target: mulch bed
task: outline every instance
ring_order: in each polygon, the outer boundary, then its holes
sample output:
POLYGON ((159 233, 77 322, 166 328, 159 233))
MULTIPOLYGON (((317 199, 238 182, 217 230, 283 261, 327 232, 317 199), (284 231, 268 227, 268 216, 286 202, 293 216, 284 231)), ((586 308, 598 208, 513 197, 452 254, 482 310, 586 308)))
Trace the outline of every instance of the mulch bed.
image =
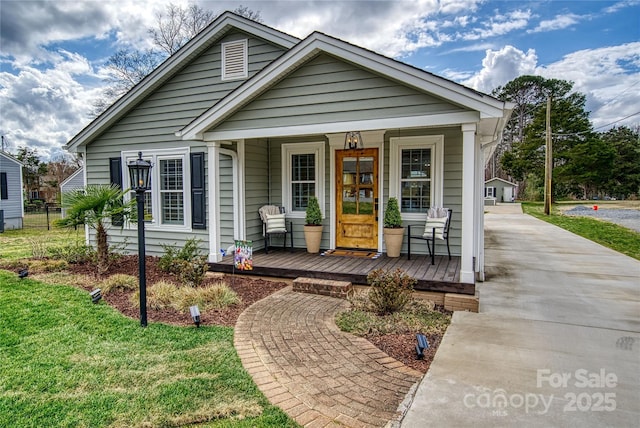
MULTIPOLYGON (((241 313, 252 304, 289 285, 287 282, 240 275, 212 275, 205 279, 204 285, 224 282, 237 293, 241 300, 240 304, 232 305, 222 310, 210 311, 202 314, 201 325, 219 325, 233 327, 241 313)), ((440 343, 442 335, 427 335, 430 347, 425 353, 424 359, 417 359, 415 350, 416 340, 415 334, 390 334, 378 336, 370 335, 365 338, 387 354, 419 372, 426 373, 440 343)), ((194 325, 190 315, 170 308, 161 310, 148 308, 147 313, 148 321, 183 326, 194 325)), ((104 301, 128 317, 139 319, 140 309, 132 304, 130 298, 132 292, 115 290, 102 297, 104 301)), ((179 283, 173 274, 164 272, 158 268, 158 257, 147 256, 146 261, 147 288, 162 280, 179 283)), ((110 268, 107 275, 120 274, 138 275, 138 256, 121 256, 110 268)), ((71 274, 89 275, 96 271, 95 265, 86 263, 68 265, 71 274)), ((102 279, 94 274, 95 280, 94 285, 82 285, 89 292, 102 279)))
MULTIPOLYGON (((201 325, 219 325, 233 327, 241 313, 248 307, 254 303, 287 286, 287 282, 260 279, 237 275, 226 275, 222 277, 212 276, 205 278, 203 286, 223 282, 237 293, 242 303, 233 305, 221 310, 208 311, 201 316, 201 325)), ((149 322, 158 322, 181 326, 194 325, 190 315, 170 308, 160 310, 147 308, 147 317, 149 322)), ((117 309, 126 316, 138 319, 140 314, 139 308, 133 305, 130 299, 131 291, 114 290, 103 297, 104 301, 117 309)), ((158 257, 146 256, 146 279, 147 289, 155 283, 163 280, 179 284, 174 274, 164 272, 158 268, 158 257)), ((108 275, 123 274, 138 276, 138 256, 122 256, 109 269, 108 275)), ((77 264, 69 266, 72 273, 83 274, 96 271, 94 266, 89 264, 77 264)))

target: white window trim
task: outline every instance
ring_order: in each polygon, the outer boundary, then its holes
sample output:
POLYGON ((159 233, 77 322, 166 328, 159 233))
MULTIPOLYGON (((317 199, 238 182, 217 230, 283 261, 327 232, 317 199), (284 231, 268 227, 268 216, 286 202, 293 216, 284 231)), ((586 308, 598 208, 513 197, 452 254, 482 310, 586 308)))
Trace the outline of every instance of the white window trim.
POLYGON ((246 79, 248 76, 248 43, 247 39, 243 39, 227 42, 221 43, 221 80, 226 81, 242 79, 246 79), (241 73, 237 73, 227 74, 227 67, 226 48, 231 45, 239 45, 242 50, 243 60, 243 69, 241 73))
MULTIPOLYGON (((400 203, 401 187, 401 151, 404 149, 431 149, 432 157, 431 196, 431 206, 443 206, 444 164, 444 135, 429 135, 427 136, 395 137, 390 138, 389 171, 389 196, 398 198, 400 203)), ((424 220, 426 213, 401 213, 402 219, 406 221, 415 221, 424 220)))
POLYGON ((282 144, 281 148, 282 158, 282 206, 284 206, 288 217, 293 218, 305 218, 306 214, 304 211, 293 211, 292 197, 291 193, 290 184, 292 180, 291 170, 292 166, 292 155, 305 154, 315 154, 315 173, 316 193, 322 214, 325 219, 325 192, 324 185, 325 163, 325 141, 320 142, 311 142, 282 144))
MULTIPOLYGON (((190 150, 187 146, 183 148, 150 150, 141 152, 143 159, 152 161, 151 175, 152 184, 152 211, 154 215, 153 221, 144 223, 147 230, 192 231, 191 224, 191 202, 190 191, 191 187, 190 176, 190 150), (160 181, 159 161, 163 159, 174 159, 182 157, 183 167, 184 216, 184 225, 164 224, 160 223, 161 213, 161 202, 159 185, 160 181)), ((123 169, 125 188, 131 188, 128 167, 128 162, 138 158, 138 151, 123 151, 121 154, 123 169)), ((125 196, 125 201, 132 199, 132 192, 128 192, 125 196)), ((135 224, 129 224, 129 228, 133 229, 137 227, 135 224)))
POLYGON ((496 196, 496 187, 492 186, 489 186, 485 187, 485 197, 488 198, 495 198, 496 196))

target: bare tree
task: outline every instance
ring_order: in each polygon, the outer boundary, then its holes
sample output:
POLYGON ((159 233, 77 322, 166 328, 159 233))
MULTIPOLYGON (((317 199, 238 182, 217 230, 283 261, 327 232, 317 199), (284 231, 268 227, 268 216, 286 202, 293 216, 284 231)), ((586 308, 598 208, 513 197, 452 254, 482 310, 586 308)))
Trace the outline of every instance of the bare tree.
POLYGON ((236 8, 233 12, 248 19, 261 23, 263 22, 262 17, 261 19, 260 11, 254 11, 250 9, 246 6, 240 5, 240 6, 236 8))
POLYGON ((146 51, 121 49, 111 56, 106 63, 106 67, 109 72, 109 77, 103 80, 107 85, 103 91, 102 97, 94 101, 92 114, 95 118, 100 114, 116 100, 127 92, 147 75, 157 67, 164 57, 157 52, 151 49, 146 51))
MULTIPOLYGON (((106 64, 110 76, 104 80, 107 85, 104 90, 101 98, 94 102, 91 116, 96 117, 100 114, 116 100, 127 92, 158 66, 163 60, 172 55, 213 21, 218 15, 211 11, 202 9, 199 5, 192 4, 187 7, 171 4, 166 6, 165 12, 159 12, 156 16, 156 27, 147 29, 157 49, 150 49, 146 51, 123 49, 118 51, 110 57, 106 64)), ((233 11, 235 13, 257 22, 261 22, 260 12, 252 10, 245 6, 241 5, 233 11)))
POLYGON ((156 28, 151 28, 147 31, 151 36, 155 45, 168 55, 172 55, 217 17, 212 11, 205 11, 200 6, 193 4, 186 8, 172 4, 166 5, 166 13, 158 12, 156 15, 156 28))

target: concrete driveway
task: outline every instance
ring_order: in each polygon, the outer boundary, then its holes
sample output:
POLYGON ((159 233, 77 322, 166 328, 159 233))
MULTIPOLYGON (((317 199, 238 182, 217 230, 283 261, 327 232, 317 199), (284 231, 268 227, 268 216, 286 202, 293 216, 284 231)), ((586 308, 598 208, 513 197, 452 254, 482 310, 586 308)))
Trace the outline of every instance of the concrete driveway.
POLYGON ((521 213, 519 205, 509 204, 490 208, 485 218, 487 280, 479 284, 480 314, 456 312, 428 374, 423 379, 402 423, 402 427, 445 426, 493 427, 498 426, 563 426, 590 427, 613 426, 640 426, 640 262, 521 213))

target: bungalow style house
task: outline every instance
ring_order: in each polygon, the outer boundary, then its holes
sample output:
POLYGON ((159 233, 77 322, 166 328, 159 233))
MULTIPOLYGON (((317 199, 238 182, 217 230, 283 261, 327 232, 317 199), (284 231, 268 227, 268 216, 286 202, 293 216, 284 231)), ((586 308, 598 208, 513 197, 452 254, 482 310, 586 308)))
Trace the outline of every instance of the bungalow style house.
MULTIPOLYGON (((130 188, 127 166, 141 152, 143 158, 152 162, 152 189, 146 193, 146 241, 148 254, 162 255, 162 244, 180 244, 192 236, 203 241, 211 263, 221 261, 221 252, 239 239, 253 241, 254 252, 263 248, 263 226, 257 211, 265 204, 281 205, 293 226, 293 247, 304 248, 303 228, 307 199, 313 194, 319 199, 324 221, 321 248, 363 248, 384 252, 382 213, 389 197, 398 197, 404 223, 424 223, 429 206, 447 207, 453 210, 450 238, 451 253, 460 258, 460 281, 472 284, 483 275, 483 153, 497 143, 513 106, 480 92, 317 31, 302 40, 229 12, 219 17, 67 143, 67 149, 84 158, 86 184, 113 183, 130 188), (357 132, 361 140, 357 148, 346 143, 347 136, 357 132)), ((111 240, 136 242, 136 225, 110 229, 111 240)))
POLYGON ((23 225, 24 212, 23 193, 22 168, 22 163, 7 153, 0 151, 0 232, 12 229, 22 229, 23 225))

